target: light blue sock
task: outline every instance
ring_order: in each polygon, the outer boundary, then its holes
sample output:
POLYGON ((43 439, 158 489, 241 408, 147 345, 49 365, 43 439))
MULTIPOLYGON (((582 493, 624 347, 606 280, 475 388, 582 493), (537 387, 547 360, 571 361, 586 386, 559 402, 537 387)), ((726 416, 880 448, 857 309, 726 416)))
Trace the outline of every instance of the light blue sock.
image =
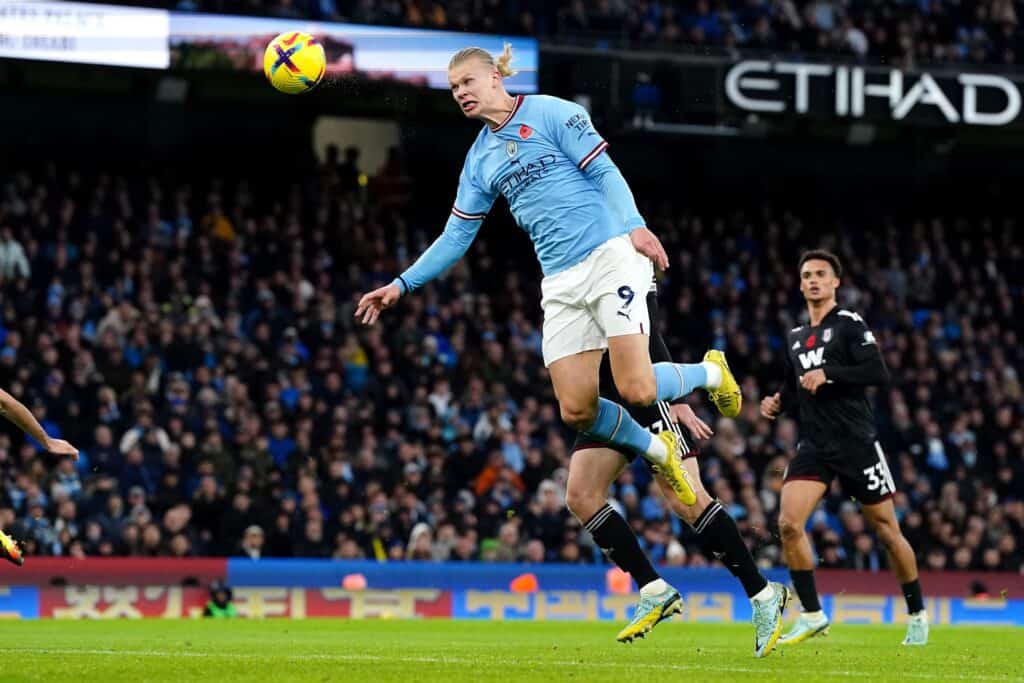
POLYGON ((629 414, 622 406, 604 398, 599 398, 597 415, 593 423, 584 433, 600 441, 627 448, 646 458, 651 448, 652 434, 635 420, 629 414))
POLYGON ((702 363, 692 364, 680 364, 668 362, 660 362, 653 365, 656 382, 656 401, 673 401, 686 395, 698 388, 706 387, 708 380, 707 371, 702 363))

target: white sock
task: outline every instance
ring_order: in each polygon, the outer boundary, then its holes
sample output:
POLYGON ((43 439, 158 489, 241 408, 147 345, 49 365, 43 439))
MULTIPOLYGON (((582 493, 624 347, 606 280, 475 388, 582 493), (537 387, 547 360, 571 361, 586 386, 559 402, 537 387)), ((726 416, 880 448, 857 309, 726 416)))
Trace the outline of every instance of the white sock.
POLYGON ((764 588, 749 599, 752 601, 766 601, 772 599, 776 592, 769 581, 764 588))
POLYGON ((927 614, 926 610, 922 609, 921 611, 908 615, 913 619, 921 619, 927 622, 927 614))
POLYGON ((663 579, 659 578, 641 587, 640 591, 642 595, 648 596, 659 595, 669 589, 669 586, 663 579))
POLYGON ((722 375, 721 368, 716 364, 704 360, 701 364, 705 370, 707 375, 707 380, 704 386, 707 389, 713 390, 718 388, 721 384, 722 380, 722 375))
POLYGON ((649 445, 645 454, 646 459, 654 464, 661 465, 665 464, 670 454, 667 446, 663 440, 652 434, 649 445))

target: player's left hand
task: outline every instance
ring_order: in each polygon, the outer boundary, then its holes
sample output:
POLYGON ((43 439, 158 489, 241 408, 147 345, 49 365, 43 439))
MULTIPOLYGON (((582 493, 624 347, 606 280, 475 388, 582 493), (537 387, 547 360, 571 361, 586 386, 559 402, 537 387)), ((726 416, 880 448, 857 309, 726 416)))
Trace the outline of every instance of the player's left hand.
POLYGON ((49 453, 56 455, 68 456, 77 461, 79 455, 78 450, 67 441, 60 439, 48 438, 44 446, 49 453))
POLYGON ((666 251, 658 238, 649 230, 645 227, 641 227, 633 230, 629 233, 629 237, 636 251, 642 254, 654 262, 658 269, 665 271, 669 268, 669 260, 666 251))
POLYGON ((800 383, 803 388, 814 395, 820 387, 827 383, 827 378, 823 369, 816 369, 804 374, 800 379, 800 383))
POLYGON ((709 439, 714 435, 713 429, 697 416, 690 406, 683 404, 675 404, 670 406, 670 414, 673 421, 686 427, 690 432, 694 438, 704 440, 709 439))

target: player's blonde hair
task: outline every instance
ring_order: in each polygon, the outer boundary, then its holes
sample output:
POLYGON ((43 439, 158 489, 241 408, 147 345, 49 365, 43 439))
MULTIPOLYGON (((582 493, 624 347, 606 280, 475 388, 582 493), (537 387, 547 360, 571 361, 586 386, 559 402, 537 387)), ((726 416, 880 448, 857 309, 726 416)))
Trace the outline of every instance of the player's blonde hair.
POLYGON ((503 77, 510 77, 517 73, 510 65, 513 58, 511 44, 505 43, 502 53, 496 58, 484 49, 477 47, 471 47, 465 48, 457 52, 451 59, 448 66, 449 70, 462 63, 470 59, 477 58, 495 69, 503 77))

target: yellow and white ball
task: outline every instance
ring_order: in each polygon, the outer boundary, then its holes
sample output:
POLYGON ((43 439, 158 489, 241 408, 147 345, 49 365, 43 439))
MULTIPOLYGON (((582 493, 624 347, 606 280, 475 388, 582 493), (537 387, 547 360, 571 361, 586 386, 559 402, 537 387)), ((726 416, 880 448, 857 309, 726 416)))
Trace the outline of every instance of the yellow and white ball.
POLYGON ((279 35, 272 40, 265 51, 264 62, 264 73, 275 89, 288 94, 300 94, 313 89, 323 78, 326 68, 326 55, 323 47, 315 37, 307 33, 291 31, 279 35))

